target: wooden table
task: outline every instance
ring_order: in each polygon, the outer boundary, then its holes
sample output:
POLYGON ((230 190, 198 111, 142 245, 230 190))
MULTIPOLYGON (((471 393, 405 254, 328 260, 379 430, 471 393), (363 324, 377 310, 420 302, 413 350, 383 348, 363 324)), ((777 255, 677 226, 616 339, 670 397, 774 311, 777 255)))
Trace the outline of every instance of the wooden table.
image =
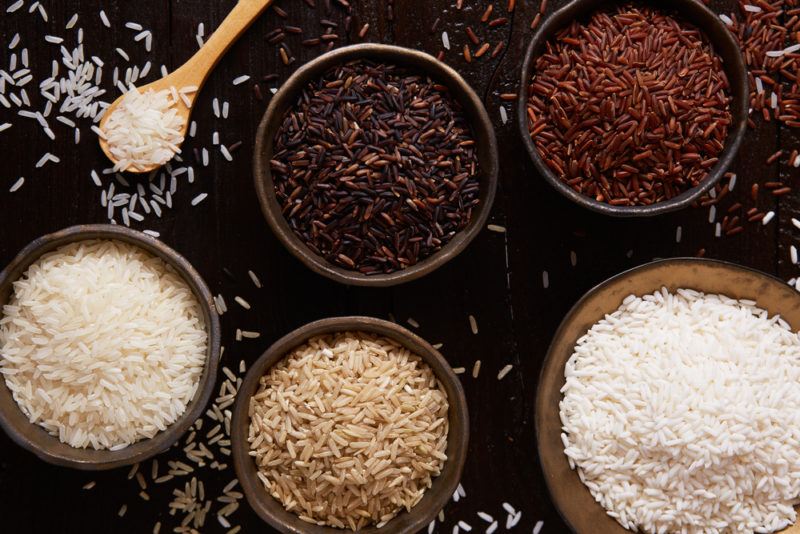
MULTIPOLYGON (((186 147, 211 147, 212 132, 218 130, 224 143, 244 142, 230 163, 213 148, 210 167, 195 166, 198 178, 193 185, 181 180, 172 210, 133 227, 154 230, 195 265, 215 293, 226 295, 230 310, 222 319, 226 365, 237 368, 239 360, 254 361, 276 338, 314 319, 354 313, 420 323, 416 331, 432 343, 443 343, 442 351, 454 367, 467 367, 463 380, 471 411, 472 437, 463 482, 467 497, 448 505, 438 532, 450 532, 459 519, 472 524, 474 533, 486 530, 476 511, 485 511, 505 523, 504 501, 524 513, 515 531, 530 533, 538 521, 544 521, 543 532, 565 532, 566 528, 549 500, 536 455, 533 405, 540 365, 559 320, 584 292, 609 276, 659 257, 692 256, 703 248, 707 257, 729 260, 788 278, 797 272, 789 260, 789 247, 795 240, 790 218, 800 212, 799 196, 761 197, 759 208, 776 210, 776 220, 769 225, 749 224, 739 236, 715 238, 707 209, 695 209, 647 220, 614 220, 589 213, 562 198, 537 175, 520 141, 513 103, 501 101, 499 94, 517 91, 521 58, 531 33, 529 25, 539 7, 539 0, 519 0, 513 13, 506 13, 506 0, 494 0, 494 17, 508 17, 509 22, 490 29, 479 20, 488 1, 465 0, 462 10, 456 9, 454 0, 397 0, 392 17, 388 0, 352 0, 352 25, 345 41, 345 12, 337 6, 326 16, 323 0, 315 10, 300 0, 278 0, 289 16, 284 22, 269 10, 224 58, 200 98, 197 112, 198 134, 186 147), (267 104, 256 99, 248 84, 232 86, 235 76, 278 74, 279 80, 261 87, 275 87, 299 65, 321 53, 320 47, 302 47, 300 40, 320 34, 319 17, 338 22, 339 44, 359 42, 358 31, 368 22, 365 40, 397 44, 437 54, 443 49, 441 33, 446 29, 452 46, 443 59, 461 72, 483 98, 498 133, 502 165, 498 195, 490 222, 507 227, 507 234, 484 231, 460 257, 422 280, 398 288, 381 290, 343 287, 312 273, 286 252, 266 226, 253 193, 251 163, 254 130, 267 104), (493 47, 503 41, 506 49, 494 59, 487 55, 467 63, 462 55, 468 25, 493 47), (265 35, 283 23, 302 28, 304 36, 292 35, 287 40, 297 60, 287 67, 265 35), (231 102, 228 120, 213 117, 212 98, 231 102), (233 341, 236 327, 263 332, 260 340, 233 341), (247 278, 248 268, 259 274, 266 287, 258 291, 247 278), (233 295, 243 295, 254 307, 250 312, 233 305, 233 295), (203 191, 209 198, 194 208, 189 201, 203 191), (469 373, 476 359, 483 361, 477 380, 469 373), (502 381, 496 375, 508 363, 515 367, 502 381), (480 333, 472 335, 468 315, 475 316, 480 333), (508 123, 501 122, 500 105, 507 109, 508 123), (682 226, 682 240, 676 243, 676 227, 682 226), (545 270, 549 275, 549 288, 542 286, 545 270), (436 31, 429 30, 436 18, 442 18, 436 31)), ((0 107, 0 122, 14 122, 14 128, 0 134, 4 162, 0 178, 0 264, 5 264, 26 244, 39 235, 79 223, 107 222, 100 191, 88 173, 107 165, 87 126, 76 149, 70 129, 57 127, 57 140, 52 143, 35 123, 0 107), (62 163, 33 169, 45 151, 59 156, 62 163), (27 180, 16 194, 7 190, 20 175, 27 180)), ((0 501, 7 532, 150 532, 156 520, 165 523, 161 532, 170 532, 180 522, 167 514, 173 485, 149 486, 150 503, 139 499, 137 483, 126 479, 127 469, 95 474, 67 470, 44 464, 0 435, 0 501), (129 508, 121 520, 116 513, 124 503, 129 508), (94 479, 95 489, 80 489, 94 479)), ((0 17, 0 41, 4 47, 18 31, 36 72, 49 72, 50 61, 58 56, 56 45, 43 42, 44 34, 70 35, 69 47, 74 46, 74 32, 64 31, 65 22, 77 11, 88 55, 97 54, 107 63, 107 81, 111 66, 126 64, 113 50, 123 46, 140 66, 147 58, 174 69, 196 49, 197 24, 204 21, 207 36, 233 5, 232 0, 76 0, 69 2, 46 1, 49 23, 25 9, 0 17), (122 28, 126 21, 136 21, 155 34, 152 55, 133 42, 134 31, 122 28), (116 29, 105 29, 97 15, 102 6, 116 29)), ((779 179, 778 165, 766 166, 764 160, 777 149, 798 146, 796 133, 766 125, 749 133, 734 169, 739 175, 736 191, 718 210, 748 196, 751 183, 779 179)), ((270 532, 244 504, 231 520, 246 532, 270 532)), ((211 496, 234 476, 231 471, 202 475, 211 496)), ((212 514, 204 531, 225 532, 212 514)), ((715 2, 719 12, 732 12, 734 0, 715 2)), ((551 0, 548 12, 566 2, 551 0)))

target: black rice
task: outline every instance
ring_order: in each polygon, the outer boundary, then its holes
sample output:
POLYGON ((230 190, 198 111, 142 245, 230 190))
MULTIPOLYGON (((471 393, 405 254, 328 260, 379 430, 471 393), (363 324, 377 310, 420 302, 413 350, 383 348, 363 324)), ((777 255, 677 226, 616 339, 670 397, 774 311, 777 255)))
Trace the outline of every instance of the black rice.
POLYGON ((479 171, 475 140, 462 108, 443 86, 426 77, 397 66, 363 60, 335 67, 317 80, 309 83, 284 117, 274 139, 274 154, 271 163, 276 194, 289 226, 311 250, 334 264, 366 274, 389 273, 409 267, 440 250, 460 231, 466 227, 479 200, 479 171))

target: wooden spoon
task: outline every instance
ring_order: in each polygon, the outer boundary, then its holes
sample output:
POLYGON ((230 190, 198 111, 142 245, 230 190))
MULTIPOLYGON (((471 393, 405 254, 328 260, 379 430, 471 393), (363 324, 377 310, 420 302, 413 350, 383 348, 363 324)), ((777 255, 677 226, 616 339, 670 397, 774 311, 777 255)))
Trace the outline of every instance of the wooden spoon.
MULTIPOLYGON (((173 86, 177 91, 184 87, 196 86, 198 90, 186 95, 189 106, 181 98, 174 106, 184 121, 181 133, 182 137, 186 135, 194 102, 209 75, 221 58, 230 47, 268 6, 273 0, 240 0, 200 50, 179 68, 165 77, 143 86, 137 88, 140 92, 169 90, 173 86)), ((100 123, 101 130, 105 128, 106 121, 123 99, 124 95, 116 99, 106 111, 100 123)), ((158 164, 140 168, 132 166, 124 170, 133 173, 145 173, 156 169, 158 164)), ((99 137, 100 147, 110 160, 116 163, 105 140, 99 137)))

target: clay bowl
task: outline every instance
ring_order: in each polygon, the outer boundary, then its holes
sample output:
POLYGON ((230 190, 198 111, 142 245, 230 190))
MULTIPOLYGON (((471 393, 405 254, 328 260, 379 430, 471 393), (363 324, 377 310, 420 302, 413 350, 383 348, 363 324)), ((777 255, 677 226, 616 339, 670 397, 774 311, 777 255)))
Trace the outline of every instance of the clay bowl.
POLYGON ((250 421, 248 411, 250 399, 257 390, 260 378, 275 364, 282 360, 288 353, 314 336, 346 331, 357 331, 381 335, 395 341, 417 355, 432 368, 445 390, 450 403, 448 443, 446 453, 448 457, 441 474, 436 478, 419 503, 408 512, 402 512, 381 528, 370 527, 360 530, 360 534, 413 534, 425 527, 432 521, 456 491, 467 454, 469 427, 467 404, 460 381, 442 355, 423 339, 395 323, 368 317, 338 317, 313 322, 293 331, 277 341, 250 367, 239 390, 233 414, 231 438, 235 470, 249 504, 262 519, 280 532, 296 534, 342 534, 342 529, 312 525, 299 519, 294 513, 285 510, 281 503, 269 494, 258 477, 254 460, 249 454, 248 432, 250 421))
POLYGON ((122 241, 139 247, 160 258, 173 268, 187 283, 199 301, 208 333, 208 346, 205 366, 195 395, 182 416, 165 430, 158 433, 152 438, 139 441, 123 449, 115 451, 76 448, 61 442, 38 425, 30 423, 18 406, 4 380, 0 386, 0 425, 11 439, 43 460, 52 464, 85 470, 106 470, 143 461, 164 451, 175 443, 203 412, 214 388, 220 347, 220 324, 209 289, 197 271, 178 253, 160 241, 143 233, 124 227, 106 224, 73 226, 38 238, 23 249, 0 274, 0 314, 3 305, 7 304, 13 291, 13 283, 21 277, 31 264, 50 251, 74 242, 93 239, 110 239, 122 241))
POLYGON ((738 43, 719 17, 700 2, 693 0, 672 0, 666 3, 655 0, 646 0, 642 3, 664 10, 667 3, 669 11, 675 13, 683 20, 692 24, 703 32, 712 44, 715 51, 722 59, 724 69, 730 83, 732 119, 725 145, 717 163, 699 185, 671 199, 647 206, 613 206, 577 192, 561 180, 543 161, 529 133, 526 104, 529 96, 529 85, 536 60, 544 49, 546 44, 558 31, 567 26, 574 20, 589 16, 598 9, 607 8, 610 3, 606 0, 575 0, 548 17, 535 33, 527 49, 522 68, 519 97, 517 107, 517 118, 520 134, 527 151, 540 175, 556 190, 571 201, 589 210, 614 217, 646 217, 675 211, 687 207, 714 186, 725 173, 732 162, 743 140, 747 126, 749 88, 746 70, 738 43))
MULTIPOLYGON (((664 287, 671 291, 681 288, 688 288, 711 294, 722 294, 739 299, 752 299, 772 315, 779 314, 796 332, 800 327, 800 293, 783 281, 765 273, 721 261, 692 258, 679 258, 653 262, 616 275, 592 289, 575 304, 559 326, 544 361, 539 380, 535 412, 538 452, 546 483, 554 503, 562 517, 574 532, 581 534, 625 534, 629 532, 608 515, 602 506, 596 502, 579 478, 576 471, 571 470, 563 450, 559 412, 559 403, 562 398, 561 389, 565 385, 564 369, 578 339, 586 333, 592 325, 618 308, 626 296, 633 294, 639 296, 652 293, 664 287)), ((784 532, 800 533, 800 527, 792 526, 784 532)))
POLYGON ((498 166, 497 142, 491 122, 479 97, 457 72, 432 56, 416 50, 388 45, 366 43, 339 48, 322 55, 299 68, 281 87, 271 100, 257 131, 254 158, 254 177, 256 192, 264 216, 273 232, 290 253, 312 270, 337 282, 348 285, 384 287, 400 284, 419 278, 434 271, 461 253, 484 227, 493 203, 497 184, 498 166), (471 124, 478 146, 478 157, 480 165, 480 203, 473 213, 469 224, 438 252, 408 268, 388 274, 367 275, 335 265, 312 251, 292 230, 283 215, 274 191, 274 184, 269 163, 273 153, 273 139, 286 111, 294 104, 297 96, 307 83, 318 78, 333 66, 358 59, 367 59, 404 66, 418 72, 430 75, 436 81, 446 86, 463 108, 471 124))

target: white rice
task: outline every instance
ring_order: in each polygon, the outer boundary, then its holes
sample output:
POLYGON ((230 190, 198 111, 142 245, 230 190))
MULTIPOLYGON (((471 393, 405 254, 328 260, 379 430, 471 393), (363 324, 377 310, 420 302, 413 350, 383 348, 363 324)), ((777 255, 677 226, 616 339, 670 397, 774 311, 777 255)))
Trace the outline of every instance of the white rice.
POLYGON ((73 447, 118 450, 141 439, 150 438, 176 421, 194 396, 204 365, 207 337, 199 304, 189 287, 163 261, 133 246, 108 239, 76 242, 42 256, 14 285, 14 292, 0 319, 0 373, 26 417, 73 447))
POLYGON ((141 93, 133 86, 125 95, 122 101, 105 122, 102 133, 108 144, 109 150, 116 161, 113 171, 125 170, 131 167, 141 169, 156 165, 163 165, 180 151, 179 146, 183 141, 182 131, 185 121, 174 106, 174 101, 167 90, 157 92, 150 90, 141 93))
POLYGON ((25 177, 21 177, 13 183, 9 190, 11 193, 15 192, 21 188, 25 181, 25 177))
POLYGON ((24 0, 17 0, 17 1, 11 4, 6 10, 7 13, 12 13, 24 6, 24 0))
POLYGON ((248 275, 253 283, 256 287, 257 288, 262 288, 262 283, 258 276, 252 270, 248 270, 248 275))
POLYGON ((500 370, 497 376, 497 380, 501 380, 513 369, 513 365, 509 364, 507 364, 500 370))
POLYGON ((489 224, 486 228, 490 231, 498 233, 506 233, 506 230, 507 231, 505 226, 493 224, 489 224))
POLYGON ((594 325, 578 342, 565 368, 566 382, 560 407, 565 454, 594 497, 623 527, 644 532, 741 533, 778 531, 797 520, 793 507, 800 494, 800 339, 778 316, 772 317, 753 303, 682 289, 673 294, 664 289, 651 295, 627 297, 620 308, 594 325))
POLYGON ((242 75, 233 79, 232 84, 235 86, 240 85, 246 82, 250 79, 250 75, 242 75))
POLYGON ((492 516, 491 515, 481 511, 478 511, 477 514, 479 518, 488 523, 492 523, 494 520, 492 516))

